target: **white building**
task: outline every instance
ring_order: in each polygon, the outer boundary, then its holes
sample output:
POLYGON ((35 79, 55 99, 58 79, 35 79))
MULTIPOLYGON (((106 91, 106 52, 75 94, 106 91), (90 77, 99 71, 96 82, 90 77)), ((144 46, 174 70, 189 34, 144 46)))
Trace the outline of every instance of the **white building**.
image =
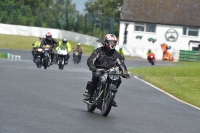
POLYGON ((162 59, 163 52, 161 48, 161 44, 165 43, 172 48, 168 51, 179 50, 190 50, 195 49, 195 47, 199 49, 200 41, 199 29, 200 25, 200 0, 189 0, 191 1, 185 0, 124 0, 122 8, 120 27, 119 42, 119 47, 123 47, 126 55, 134 56, 138 56, 146 59, 146 53, 149 48, 153 50, 155 54, 157 59, 162 59))

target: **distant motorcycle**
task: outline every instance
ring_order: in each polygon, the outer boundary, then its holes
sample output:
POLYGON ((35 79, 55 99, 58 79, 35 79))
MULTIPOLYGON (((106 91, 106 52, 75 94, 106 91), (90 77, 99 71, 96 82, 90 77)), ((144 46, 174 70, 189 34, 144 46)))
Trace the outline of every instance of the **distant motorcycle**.
MULTIPOLYGON (((87 110, 90 112, 92 112, 97 108, 101 110, 101 115, 103 116, 107 116, 109 113, 112 107, 113 102, 115 97, 116 92, 117 94, 117 89, 115 84, 113 83, 117 80, 123 75, 122 71, 120 71, 120 67, 116 65, 116 66, 111 68, 108 70, 103 69, 99 69, 96 71, 102 72, 102 76, 99 77, 99 83, 97 84, 97 88, 94 93, 90 100, 88 101, 82 99, 87 105, 87 110)), ((86 88, 87 89, 88 89, 90 85, 90 80, 86 88)))
POLYGON ((45 45, 47 46, 44 46, 44 55, 42 60, 44 68, 45 69, 47 69, 48 66, 49 68, 51 60, 50 49, 51 47, 49 45, 45 45))
POLYGON ((37 66, 37 68, 41 68, 42 64, 42 59, 41 58, 43 53, 43 49, 39 47, 40 48, 36 48, 35 51, 35 55, 36 57, 35 62, 37 66))
POLYGON ((150 62, 152 66, 153 65, 155 64, 155 54, 149 54, 148 57, 149 64, 150 62))
POLYGON ((58 57, 57 57, 59 69, 63 69, 65 64, 65 60, 67 55, 67 49, 64 47, 62 47, 58 49, 57 53, 58 57))
POLYGON ((80 62, 79 54, 81 54, 77 51, 75 51, 74 55, 75 53, 74 60, 74 64, 79 64, 80 62))

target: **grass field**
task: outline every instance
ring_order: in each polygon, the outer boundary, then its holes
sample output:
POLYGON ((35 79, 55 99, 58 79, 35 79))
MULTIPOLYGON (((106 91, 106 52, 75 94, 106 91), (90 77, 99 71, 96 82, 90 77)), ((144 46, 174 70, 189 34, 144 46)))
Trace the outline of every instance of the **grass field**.
POLYGON ((143 79, 151 83, 169 93, 180 99, 196 106, 200 107, 200 73, 199 75, 200 67, 200 63, 188 62, 186 63, 179 63, 182 65, 175 66, 161 67, 141 68, 131 69, 130 71, 132 74, 141 76, 143 79))
MULTIPOLYGON (((32 44, 38 40, 40 38, 36 37, 24 36, 12 35, 8 35, 0 34, 0 48, 19 49, 17 50, 32 50, 32 44)), ((85 55, 86 53, 87 55, 92 53, 94 49, 94 47, 83 44, 82 43, 82 47, 85 55)), ((77 42, 75 42, 69 41, 71 45, 72 48, 76 48, 77 44, 77 42)), ((56 39, 59 41, 62 39, 56 39)))

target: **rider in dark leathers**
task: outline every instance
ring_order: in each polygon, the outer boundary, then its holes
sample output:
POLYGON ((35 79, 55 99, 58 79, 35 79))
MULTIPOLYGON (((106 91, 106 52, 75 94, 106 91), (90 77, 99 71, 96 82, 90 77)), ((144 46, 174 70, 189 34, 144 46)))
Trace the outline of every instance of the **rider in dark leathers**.
MULTIPOLYGON (((107 69, 109 69, 114 66, 114 62, 117 60, 121 61, 120 62, 120 65, 123 72, 123 77, 125 78, 129 78, 129 75, 126 66, 124 62, 124 57, 118 52, 115 49, 116 44, 117 40, 115 35, 111 34, 107 34, 104 39, 104 42, 102 47, 96 49, 90 56, 87 61, 87 64, 90 69, 92 72, 92 81, 89 88, 88 89, 88 93, 86 94, 84 94, 84 100, 89 100, 90 98, 93 94, 97 86, 97 84, 99 81, 99 77, 100 73, 95 71, 100 68, 107 69)), ((117 88, 120 86, 121 82, 121 78, 115 82, 115 84, 117 88)), ((117 104, 114 100, 113 105, 115 107, 117 107, 117 104)))
POLYGON ((56 41, 53 37, 52 39, 52 34, 49 32, 46 33, 46 38, 42 41, 41 46, 42 47, 44 45, 50 45, 51 47, 50 51, 51 59, 51 66, 54 58, 54 55, 53 50, 58 44, 57 39, 56 41))

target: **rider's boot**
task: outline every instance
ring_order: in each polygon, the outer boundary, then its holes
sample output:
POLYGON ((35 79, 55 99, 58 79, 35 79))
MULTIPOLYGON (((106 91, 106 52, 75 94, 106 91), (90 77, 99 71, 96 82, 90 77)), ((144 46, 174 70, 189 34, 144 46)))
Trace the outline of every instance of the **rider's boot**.
POLYGON ((87 101, 88 100, 92 97, 91 96, 88 92, 87 94, 83 94, 84 98, 83 99, 87 101))
POLYGON ((92 85, 92 84, 88 82, 86 89, 87 90, 89 91, 87 92, 84 94, 83 93, 84 97, 84 100, 88 100, 93 96, 95 89, 93 88, 97 88, 96 87, 92 85))

